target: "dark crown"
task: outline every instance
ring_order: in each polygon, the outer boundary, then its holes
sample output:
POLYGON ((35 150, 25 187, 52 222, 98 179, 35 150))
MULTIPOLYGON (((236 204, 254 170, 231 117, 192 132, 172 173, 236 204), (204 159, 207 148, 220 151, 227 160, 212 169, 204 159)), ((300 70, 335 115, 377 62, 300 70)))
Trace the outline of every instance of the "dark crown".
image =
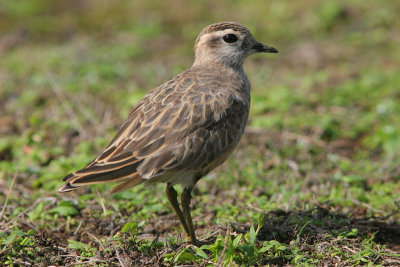
POLYGON ((207 26, 205 29, 204 28, 200 34, 200 35, 209 33, 217 31, 222 31, 227 29, 231 29, 238 32, 243 33, 249 32, 248 31, 248 29, 242 25, 238 23, 234 22, 221 22, 223 23, 218 23, 207 26))
POLYGON ((248 33, 249 31, 248 29, 239 23, 233 22, 220 22, 222 23, 218 23, 212 24, 203 29, 200 33, 196 41, 196 45, 202 35, 218 31, 222 31, 227 29, 231 29, 237 32, 242 33, 248 33))

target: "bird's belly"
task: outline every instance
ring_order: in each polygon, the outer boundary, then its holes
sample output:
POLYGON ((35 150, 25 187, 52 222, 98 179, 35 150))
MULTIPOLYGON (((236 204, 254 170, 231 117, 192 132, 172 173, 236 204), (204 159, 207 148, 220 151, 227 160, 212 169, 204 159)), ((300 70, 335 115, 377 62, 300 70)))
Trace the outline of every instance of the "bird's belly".
POLYGON ((162 182, 167 183, 173 185, 180 184, 187 188, 192 187, 193 187, 197 180, 195 177, 197 177, 195 173, 191 172, 170 172, 154 177, 151 178, 146 181, 145 180, 145 184, 151 184, 157 182, 162 182))

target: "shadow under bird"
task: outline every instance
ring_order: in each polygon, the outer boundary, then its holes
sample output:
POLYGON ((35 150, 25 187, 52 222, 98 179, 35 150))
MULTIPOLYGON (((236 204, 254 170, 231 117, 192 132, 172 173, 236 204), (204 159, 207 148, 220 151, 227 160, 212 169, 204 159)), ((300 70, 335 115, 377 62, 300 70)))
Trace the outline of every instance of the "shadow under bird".
POLYGON ((152 90, 136 105, 111 142, 99 156, 84 168, 67 175, 63 180, 67 182, 58 192, 68 192, 83 186, 100 183, 121 181, 122 183, 113 188, 113 193, 125 190, 142 183, 166 182, 166 193, 189 240, 195 245, 200 245, 200 241, 196 237, 190 211, 191 191, 198 180, 226 160, 237 145, 244 132, 249 113, 251 85, 243 69, 244 60, 251 54, 262 52, 277 53, 276 49, 258 42, 246 27, 236 22, 223 22, 210 25, 201 31, 195 43, 195 61, 191 68, 184 71, 169 81, 152 90), (184 188, 181 197, 181 208, 177 199, 177 193, 173 186, 177 184, 182 184, 184 188))

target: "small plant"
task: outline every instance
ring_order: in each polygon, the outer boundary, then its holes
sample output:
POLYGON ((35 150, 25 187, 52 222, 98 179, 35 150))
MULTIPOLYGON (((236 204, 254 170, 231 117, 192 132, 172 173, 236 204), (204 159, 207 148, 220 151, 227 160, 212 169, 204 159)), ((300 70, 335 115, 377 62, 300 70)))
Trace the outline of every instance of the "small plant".
POLYGON ((196 251, 197 254, 203 257, 207 254, 203 250, 208 250, 212 252, 214 262, 221 262, 222 258, 223 263, 228 265, 233 263, 240 264, 249 264, 251 265, 259 263, 260 259, 266 255, 264 254, 269 254, 279 256, 286 250, 286 246, 274 240, 272 241, 265 241, 262 245, 257 241, 257 237, 266 220, 266 214, 260 213, 258 216, 258 225, 256 231, 253 224, 251 226, 249 232, 244 235, 242 234, 237 235, 232 242, 231 236, 226 236, 224 240, 223 236, 218 236, 214 244, 208 245, 204 245, 196 251))
POLYGON ((89 258, 95 256, 98 250, 96 249, 98 248, 93 247, 90 245, 85 243, 69 239, 71 240, 68 240, 69 245, 67 246, 71 249, 74 249, 80 251, 80 256, 89 258))
POLYGON ((35 246, 35 231, 31 230, 24 232, 18 229, 16 229, 9 233, 0 232, 0 265, 8 265, 17 264, 20 259, 27 257, 31 258, 35 258, 36 249, 35 246))

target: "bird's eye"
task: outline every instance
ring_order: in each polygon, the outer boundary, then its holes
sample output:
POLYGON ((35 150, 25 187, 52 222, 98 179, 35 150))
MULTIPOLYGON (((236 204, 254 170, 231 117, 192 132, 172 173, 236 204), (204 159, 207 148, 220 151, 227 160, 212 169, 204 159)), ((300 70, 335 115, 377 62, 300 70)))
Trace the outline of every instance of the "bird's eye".
POLYGON ((228 43, 233 43, 237 41, 238 39, 236 35, 232 34, 228 34, 224 36, 223 35, 223 40, 228 43))

